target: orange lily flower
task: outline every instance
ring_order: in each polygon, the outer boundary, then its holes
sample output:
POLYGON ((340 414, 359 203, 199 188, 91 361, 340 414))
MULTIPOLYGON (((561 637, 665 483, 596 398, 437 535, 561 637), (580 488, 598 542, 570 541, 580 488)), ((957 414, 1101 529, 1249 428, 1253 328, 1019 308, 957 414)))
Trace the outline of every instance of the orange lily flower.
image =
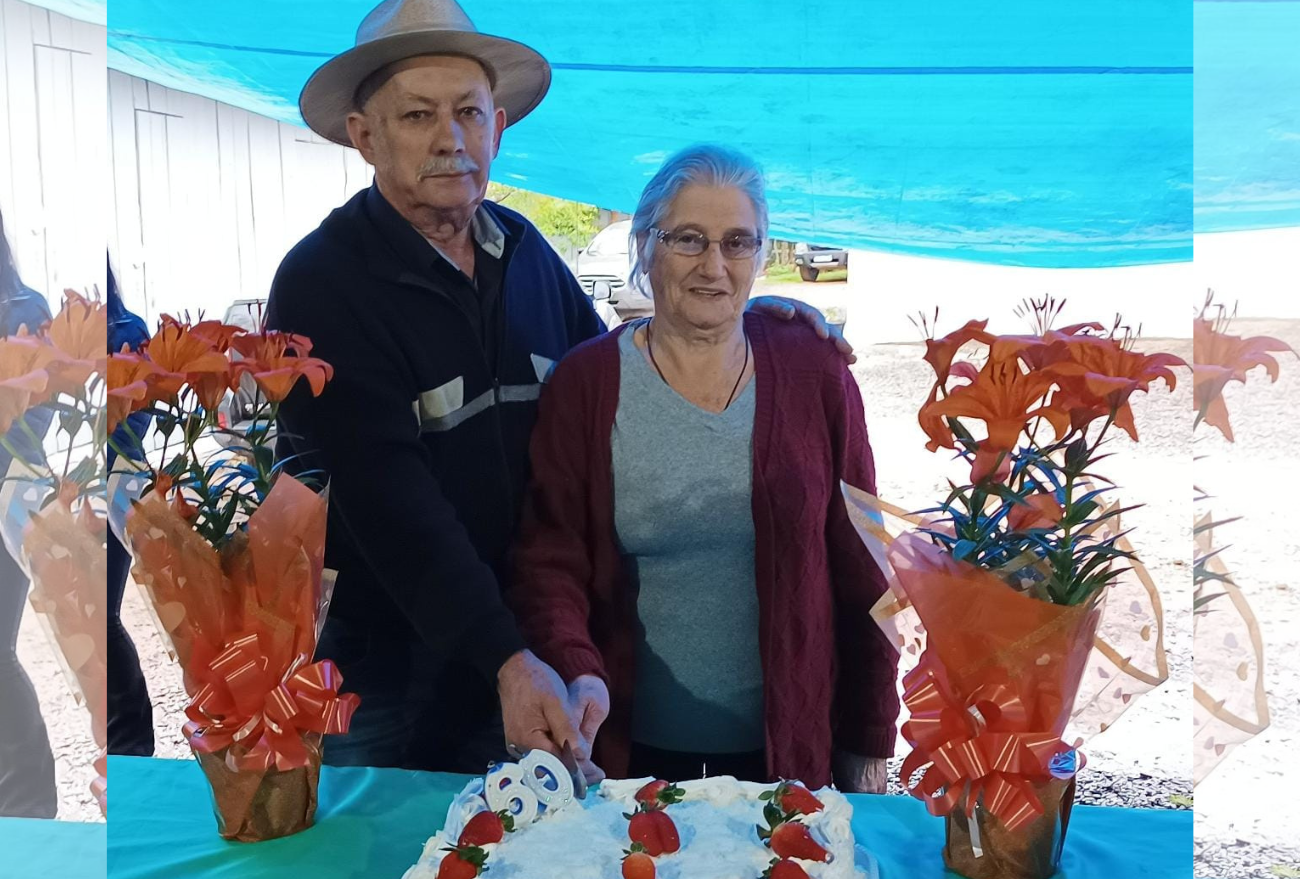
POLYGON ((191 334, 208 341, 215 350, 223 354, 230 350, 233 338, 237 335, 245 332, 241 327, 225 324, 216 320, 207 320, 199 323, 190 328, 191 334))
MULTIPOLYGON (((231 373, 231 364, 225 355, 216 351, 211 341, 192 333, 187 326, 165 318, 158 331, 142 348, 146 357, 158 368, 156 372, 147 377, 152 400, 174 400, 185 384, 196 386, 203 384, 211 397, 211 386, 223 380, 229 388, 231 373)), ((205 404, 213 403, 210 398, 205 404)))
MULTIPOLYGON (((929 397, 918 413, 918 420, 923 430, 929 438, 926 447, 931 453, 942 447, 956 449, 956 440, 943 415, 934 413, 934 407, 937 403, 941 384, 937 381, 932 389, 929 397)), ((978 370, 972 363, 961 361, 950 365, 948 377, 958 377, 974 383, 978 374, 978 370)))
POLYGON ((78 397, 92 374, 104 372, 106 355, 104 343, 107 336, 107 308, 101 303, 93 302, 70 289, 65 291, 65 305, 49 324, 46 334, 53 348, 47 370, 50 375, 49 394, 64 393, 78 397))
MULTIPOLYGON (((171 504, 172 511, 183 520, 191 524, 197 520, 199 512, 198 508, 186 499, 183 491, 179 490, 174 493, 171 504)), ((165 496, 166 492, 171 489, 170 480, 161 494, 165 496)))
POLYGON ((989 360, 980 371, 973 383, 953 389, 946 398, 931 405, 929 415, 943 417, 969 417, 985 421, 988 437, 978 443, 972 471, 972 482, 979 483, 994 475, 995 468, 1000 472, 1009 469, 1009 453, 1014 450, 1030 419, 1045 412, 1046 407, 1033 405, 1040 402, 1051 386, 1051 380, 1039 372, 1023 370, 1018 360, 989 360))
MULTIPOLYGON (((207 411, 213 411, 219 406, 227 391, 233 387, 237 377, 231 368, 221 371, 194 370, 188 374, 187 380, 195 392, 200 405, 207 411)), ((235 335, 244 332, 240 327, 225 324, 216 320, 205 320, 188 327, 169 315, 164 315, 162 321, 186 330, 190 336, 204 341, 215 351, 225 356, 231 347, 231 341, 235 335)))
POLYGON ((161 497, 166 498, 167 494, 173 490, 174 484, 174 480, 169 474, 160 471, 155 474, 152 491, 161 497))
POLYGON ((64 508, 70 511, 74 502, 79 498, 84 487, 71 479, 62 479, 57 481, 57 486, 55 496, 57 501, 62 504, 64 508))
POLYGON ((39 402, 48 385, 49 377, 44 367, 46 361, 44 348, 35 337, 20 335, 0 339, 0 434, 7 433, 17 419, 22 417, 35 402, 39 402))
POLYGON ((1271 380, 1275 382, 1279 374, 1279 365, 1269 352, 1295 351, 1289 344, 1277 338, 1262 336, 1243 338, 1217 330, 1214 321, 1199 317, 1194 323, 1193 352, 1194 406, 1197 414, 1194 425, 1203 421, 1216 428, 1231 442, 1234 438, 1222 392, 1227 383, 1233 380, 1244 383, 1248 372, 1255 367, 1264 366, 1271 380))
POLYGON ((305 356, 311 349, 311 341, 303 336, 275 331, 251 333, 240 335, 233 340, 234 348, 245 358, 236 365, 238 372, 250 372, 269 403, 282 402, 300 378, 305 377, 310 385, 313 396, 319 396, 325 385, 333 376, 333 367, 321 359, 305 356))
POLYGON ((1135 390, 1148 391, 1152 382, 1158 379, 1163 380, 1171 392, 1175 388, 1177 379, 1170 367, 1187 365, 1182 359, 1168 353, 1146 354, 1127 350, 1114 338, 1094 336, 1078 336, 1063 343, 1068 351, 1069 359, 1054 363, 1046 371, 1060 385, 1060 392, 1054 396, 1051 409, 1069 416, 1072 428, 1081 429, 1097 417, 1113 414, 1115 424, 1128 433, 1133 440, 1139 439, 1128 399, 1135 390))
POLYGON ((953 359, 961 347, 971 341, 980 341, 991 345, 996 337, 985 331, 987 319, 979 321, 972 320, 960 328, 939 339, 927 339, 925 359, 933 367, 940 385, 946 384, 951 368, 953 359))
MULTIPOLYGON (((1095 419, 1111 415, 1110 403, 1098 399, 1096 395, 1087 393, 1080 380, 1073 376, 1065 377, 1056 376, 1057 386, 1043 415, 1052 425, 1058 440, 1071 431, 1084 431, 1095 419)), ((1136 430, 1130 409, 1126 405, 1116 408, 1114 423, 1131 435, 1136 430)))
POLYGON ((1015 504, 1007 514, 1007 524, 1012 531, 1022 532, 1037 528, 1051 528, 1059 523, 1064 512, 1063 508, 1052 494, 1044 493, 1036 493, 1025 498, 1025 504, 1015 504))
MULTIPOLYGON (((989 361, 1023 361, 1032 372, 1069 357, 1066 349, 1058 342, 1085 328, 1100 328, 1099 324, 1079 324, 1060 331, 1053 331, 1045 336, 995 336, 983 330, 988 321, 970 321, 964 327, 940 340, 928 340, 926 358, 940 377, 919 414, 922 429, 930 439, 926 447, 933 452, 940 447, 955 448, 955 440, 942 414, 936 410, 939 389, 953 375, 974 383, 978 371, 972 363, 951 361, 957 350, 967 342, 976 340, 987 344, 989 361)), ((1056 428, 1058 437, 1062 435, 1063 427, 1055 413, 1049 409, 1041 413, 1056 428)))
POLYGON ((919 410, 918 420, 923 431, 929 439, 926 445, 927 451, 934 452, 941 448, 956 449, 955 436, 949 428, 943 415, 936 412, 935 407, 939 404, 938 393, 941 386, 936 382, 932 388, 929 397, 919 410))
POLYGON ((1041 335, 1007 335, 997 336, 990 346, 990 356, 996 359, 1006 359, 1012 356, 1020 356, 1031 369, 1044 368, 1066 357, 1067 344, 1079 338, 1098 338, 1084 334, 1085 330, 1104 331, 1102 325, 1094 321, 1067 326, 1059 330, 1049 330, 1041 335))
POLYGON ((259 352, 264 352, 269 344, 272 351, 283 353, 292 351, 293 356, 306 357, 310 355, 314 344, 309 337, 300 334, 270 330, 258 333, 243 333, 231 344, 243 356, 251 358, 259 352))
POLYGON ((124 345, 124 352, 110 356, 107 366, 107 430, 110 435, 128 415, 149 405, 149 389, 146 377, 158 371, 154 365, 140 356, 128 352, 124 345))
POLYGON ((229 368, 223 372, 215 372, 199 371, 188 373, 187 380, 196 393, 198 401, 205 411, 211 412, 216 410, 227 392, 236 384, 235 373, 229 368))

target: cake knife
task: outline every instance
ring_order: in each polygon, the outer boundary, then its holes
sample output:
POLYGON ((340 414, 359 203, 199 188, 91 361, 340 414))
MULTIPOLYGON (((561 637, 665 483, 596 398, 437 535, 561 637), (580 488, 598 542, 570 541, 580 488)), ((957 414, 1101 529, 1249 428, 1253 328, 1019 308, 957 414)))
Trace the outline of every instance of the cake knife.
POLYGON ((560 758, 561 762, 565 767, 571 778, 573 786, 574 794, 580 800, 585 799, 587 788, 585 777, 578 764, 570 743, 566 740, 561 749, 560 758))

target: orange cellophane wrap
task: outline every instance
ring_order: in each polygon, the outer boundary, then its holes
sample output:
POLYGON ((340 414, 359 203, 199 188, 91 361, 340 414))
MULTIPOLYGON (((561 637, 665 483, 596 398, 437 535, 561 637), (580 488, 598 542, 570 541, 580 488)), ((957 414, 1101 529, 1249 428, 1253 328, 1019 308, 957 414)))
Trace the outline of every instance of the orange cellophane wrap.
MULTIPOLYGON (((59 499, 32 517, 24 532, 23 551, 33 582, 29 600, 56 648, 57 655, 76 698, 90 712, 92 737, 98 749, 105 749, 107 737, 107 657, 106 640, 107 614, 106 520, 84 502, 76 514, 59 499)), ((105 810, 104 772, 90 789, 105 810)))
MULTIPOLYGON (((1194 615, 1193 748, 1193 785, 1198 784, 1236 747, 1264 731, 1271 724, 1264 679, 1264 648, 1258 623, 1241 589, 1230 579, 1212 581, 1208 590, 1210 594, 1221 592, 1226 594, 1209 606, 1211 612, 1194 615)), ((1214 551, 1212 516, 1207 513, 1195 523, 1202 530, 1195 535, 1197 557, 1210 556, 1205 563, 1212 573, 1224 577, 1230 575, 1220 555, 1209 555, 1214 551)))
POLYGON ((300 830, 311 825, 322 735, 346 732, 358 697, 338 694, 342 678, 331 661, 310 662, 316 645, 318 616, 326 603, 321 589, 327 501, 289 476, 282 476, 246 525, 218 554, 192 527, 174 505, 153 494, 136 503, 126 521, 135 560, 134 575, 148 596, 182 669, 188 695, 186 736, 212 786, 222 836, 252 842, 300 830))
POLYGON ((917 665, 904 676, 904 701, 911 715, 902 732, 913 748, 902 769, 905 784, 918 770, 926 770, 913 792, 925 801, 933 814, 944 816, 958 807, 970 815, 979 801, 1012 830, 1026 825, 1043 812, 1031 784, 1052 778, 1048 767, 1054 755, 1071 750, 1062 740, 1099 617, 1097 605, 1059 606, 1015 592, 990 572, 955 560, 922 534, 902 534, 888 549, 893 571, 924 625, 929 642, 917 665))
MULTIPOLYGON (((872 613, 902 654, 904 702, 911 716, 901 732, 913 747, 902 768, 903 784, 935 814, 949 816, 949 841, 944 854, 949 866, 970 877, 1046 877, 1056 870, 1074 787, 1061 784, 1072 776, 1067 752, 1081 744, 1082 735, 1104 731, 1128 706, 1134 696, 1161 683, 1166 675, 1159 596, 1140 564, 1086 604, 1065 607, 1032 597, 1032 580, 1038 573, 1030 560, 995 573, 954 559, 917 528, 940 525, 900 510, 848 485, 842 486, 851 519, 891 586, 872 613)), ((1118 515, 1097 529, 1097 537, 1110 536, 1118 515)))

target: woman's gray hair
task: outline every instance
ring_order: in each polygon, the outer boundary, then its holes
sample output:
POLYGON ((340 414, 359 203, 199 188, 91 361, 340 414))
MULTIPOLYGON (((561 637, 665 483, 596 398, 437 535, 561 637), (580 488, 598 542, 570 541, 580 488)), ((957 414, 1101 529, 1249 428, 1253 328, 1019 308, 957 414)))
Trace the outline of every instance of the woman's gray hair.
POLYGON ((648 296, 653 296, 646 282, 658 241, 650 230, 659 226, 681 189, 691 184, 715 187, 734 187, 746 194, 752 203, 757 221, 757 233, 763 240, 763 246, 754 259, 764 261, 768 251, 768 211, 762 170, 754 160, 740 152, 720 145, 702 144, 686 148, 669 158, 646 185, 634 214, 630 234, 629 251, 635 255, 629 281, 632 286, 648 296))

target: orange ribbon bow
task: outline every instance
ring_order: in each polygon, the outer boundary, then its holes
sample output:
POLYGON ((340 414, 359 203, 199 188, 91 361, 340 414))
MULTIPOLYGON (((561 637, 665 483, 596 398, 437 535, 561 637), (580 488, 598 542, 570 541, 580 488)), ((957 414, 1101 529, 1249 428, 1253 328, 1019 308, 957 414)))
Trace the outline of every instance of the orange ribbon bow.
POLYGON ((308 765, 308 752, 303 742, 303 733, 333 734, 346 732, 360 699, 356 694, 338 694, 343 678, 331 660, 307 664, 307 657, 300 654, 277 681, 256 633, 237 638, 210 662, 197 662, 197 677, 203 685, 185 711, 190 720, 185 726, 184 732, 194 750, 212 754, 231 746, 227 759, 233 770, 265 771, 273 766, 282 771, 308 765))
POLYGON ((912 715, 901 731, 913 748, 900 770, 903 784, 912 795, 924 801, 932 815, 943 816, 962 806, 969 817, 981 801, 986 810, 1001 820, 1008 830, 1014 831, 1043 814, 1044 808, 1033 788, 1033 782, 1050 779, 1071 761, 1053 759, 1072 750, 1053 732, 1032 730, 1028 709, 1016 689, 1004 679, 981 684, 966 700, 955 697, 941 670, 924 661, 904 677, 904 701, 912 715), (923 773, 914 786, 910 781, 917 770, 923 773))

